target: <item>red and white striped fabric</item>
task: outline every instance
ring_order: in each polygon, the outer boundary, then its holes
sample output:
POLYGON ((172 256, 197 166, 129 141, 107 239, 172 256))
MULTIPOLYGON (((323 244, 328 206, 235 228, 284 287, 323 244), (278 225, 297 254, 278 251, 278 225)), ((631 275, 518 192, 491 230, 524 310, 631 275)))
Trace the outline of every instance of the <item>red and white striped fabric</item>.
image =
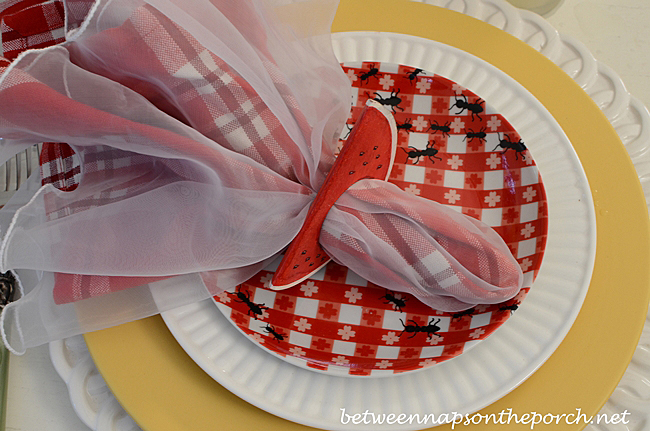
MULTIPOLYGON (((71 148, 48 149, 42 161, 45 182, 64 187, 42 187, 16 215, 2 245, 4 269, 20 268, 54 274, 58 303, 89 298, 145 282, 189 274, 202 274, 208 296, 243 282, 291 241, 304 221, 307 210, 332 163, 337 136, 349 113, 349 82, 331 52, 328 39, 316 36, 327 33, 337 2, 325 0, 306 34, 303 9, 293 15, 289 4, 280 11, 268 10, 259 2, 152 0, 99 0, 82 27, 70 32, 66 43, 35 53, 24 53, 12 67, 5 68, 0 87, 0 134, 6 139, 1 154, 16 152, 35 142, 66 142, 71 148)), ((387 288, 411 292, 431 306, 456 311, 484 302, 498 303, 514 296, 522 286, 522 272, 504 242, 487 226, 380 181, 366 181, 347 192, 328 216, 321 239, 330 256, 359 273, 370 267, 387 288)))

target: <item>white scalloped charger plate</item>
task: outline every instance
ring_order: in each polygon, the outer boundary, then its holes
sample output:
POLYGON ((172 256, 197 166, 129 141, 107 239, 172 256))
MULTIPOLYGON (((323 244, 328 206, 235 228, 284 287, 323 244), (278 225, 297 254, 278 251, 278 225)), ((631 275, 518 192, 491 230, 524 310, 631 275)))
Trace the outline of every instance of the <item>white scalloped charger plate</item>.
MULTIPOLYGON (((491 24, 526 42, 558 65, 570 76, 595 100, 617 131, 631 156, 645 191, 646 199, 650 201, 650 164, 647 158, 647 150, 650 143, 650 114, 640 101, 630 96, 617 74, 608 67, 596 61, 587 49, 573 38, 561 35, 546 21, 535 14, 514 8, 502 0, 426 0, 423 2, 459 11, 491 24)), ((86 368, 88 352, 85 348, 79 353, 69 345, 72 339, 78 339, 80 346, 85 347, 81 336, 51 343, 50 352, 57 371, 68 386, 75 411, 93 431, 134 431, 139 429, 118 404, 102 380, 96 378, 96 367, 86 368), (94 401, 79 401, 91 397, 94 401), (75 374, 85 378, 74 378, 75 374)), ((650 348, 650 319, 629 368, 615 392, 603 408, 604 413, 630 409, 635 417, 641 421, 648 416, 648 401, 643 394, 647 392, 643 380, 650 360, 647 353, 650 348)), ((597 429, 612 429, 608 425, 597 429)), ((586 429, 595 429, 593 425, 586 429)))
MULTIPOLYGON (((382 378, 350 379, 315 373, 272 356, 236 332, 211 301, 204 301, 163 313, 163 319, 179 343, 198 365, 218 382, 246 401, 278 416, 310 426, 329 429, 346 429, 341 422, 341 408, 354 412, 372 411, 378 413, 404 412, 425 414, 437 411, 474 412, 500 398, 520 384, 548 358, 564 338, 580 309, 589 285, 595 254, 595 216, 589 186, 577 156, 561 128, 541 104, 520 85, 491 65, 458 49, 425 39, 396 34, 363 32, 336 34, 334 40, 335 51, 341 62, 368 61, 398 63, 431 71, 454 81, 478 95, 506 118, 520 134, 537 163, 545 184, 549 209, 549 225, 546 255, 535 284, 515 315, 491 336, 466 353, 446 362, 418 372, 382 378), (436 382, 435 391, 431 389, 431 382, 436 382)), ((418 429, 419 425, 397 426, 385 429, 418 429)), ((357 424, 354 429, 372 429, 357 424)))

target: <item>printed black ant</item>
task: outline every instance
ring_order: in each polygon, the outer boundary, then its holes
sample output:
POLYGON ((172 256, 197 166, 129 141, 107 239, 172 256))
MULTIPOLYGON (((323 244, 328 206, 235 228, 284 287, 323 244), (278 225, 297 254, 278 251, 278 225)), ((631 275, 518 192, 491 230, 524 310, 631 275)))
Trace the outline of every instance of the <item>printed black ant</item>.
POLYGON ((399 109, 404 112, 404 109, 399 106, 402 100, 398 95, 400 92, 400 88, 396 91, 391 91, 389 98, 384 98, 376 92, 374 92, 375 97, 374 100, 378 102, 384 106, 390 106, 393 112, 396 113, 395 108, 399 109))
POLYGON ((352 125, 347 124, 345 125, 347 129, 347 133, 343 139, 346 140, 347 140, 354 126, 352 125))
POLYGON ((429 146, 428 144, 425 150, 418 150, 416 147, 407 147, 413 150, 408 151, 402 147, 402 148, 407 154, 407 162, 409 158, 416 159, 413 164, 415 165, 419 163, 421 157, 427 157, 435 164, 434 158, 442 161, 443 159, 437 156, 438 150, 434 148, 435 142, 429 142, 429 146))
POLYGON ((414 334, 408 338, 412 338, 419 333, 427 333, 427 340, 437 333, 441 329, 438 325, 441 319, 440 318, 434 323, 435 318, 431 318, 431 320, 428 324, 424 326, 420 326, 418 323, 411 319, 407 321, 411 323, 412 321, 413 325, 406 325, 402 319, 399 319, 404 328, 399 337, 405 332, 414 334))
POLYGON ((372 77, 376 77, 374 78, 378 79, 377 75, 379 71, 380 70, 374 66, 376 65, 372 64, 372 68, 367 72, 363 73, 360 77, 361 82, 368 81, 372 77))
POLYGON ((481 141, 485 142, 486 140, 486 132, 485 134, 486 129, 482 128, 479 132, 475 132, 471 129, 467 129, 465 137, 464 136, 463 141, 467 140, 471 141, 474 139, 479 139, 479 141, 481 141))
POLYGON ((502 154, 504 154, 510 149, 515 150, 516 160, 518 160, 518 154, 522 152, 522 160, 525 160, 525 154, 523 154, 527 149, 524 143, 521 139, 515 142, 510 140, 510 139, 506 134, 505 139, 501 139, 501 135, 499 133, 499 144, 492 150, 495 151, 499 147, 503 148, 502 154))
POLYGON ((462 100, 457 97, 455 99, 455 103, 451 106, 450 110, 455 107, 461 110, 454 115, 462 114, 467 109, 471 114, 472 120, 474 120, 474 115, 476 115, 480 121, 482 120, 479 114, 485 109, 481 105, 485 102, 481 99, 478 99, 476 103, 469 103, 467 97, 463 94, 460 95, 465 100, 462 100))
POLYGON ((406 306, 406 301, 408 301, 408 298, 402 300, 401 296, 397 296, 394 291, 386 290, 386 294, 378 299, 385 299, 388 301, 383 304, 393 304, 397 311, 402 312, 402 308, 406 306))
POLYGON ((412 121, 409 117, 409 119, 406 119, 404 123, 402 124, 397 123, 396 126, 397 130, 403 130, 407 132, 407 133, 410 132, 413 126, 411 122, 412 121))
POLYGON ((235 294, 239 300, 235 299, 235 302, 241 303, 245 303, 249 309, 247 313, 250 316, 253 312, 253 317, 257 320, 258 316, 263 316, 264 310, 270 309, 264 305, 266 304, 256 304, 250 300, 250 291, 246 290, 245 293, 240 290, 238 290, 235 294))
POLYGON ((423 73, 423 70, 421 69, 416 69, 414 70, 408 74, 408 77, 411 83, 416 79, 419 74, 423 73))
POLYGON ((512 314, 518 309, 518 304, 516 301, 515 303, 507 305, 505 305, 499 308, 499 311, 510 311, 511 315, 512 314))
POLYGON ((276 330, 272 325, 268 324, 266 326, 261 328, 267 333, 273 336, 275 340, 279 342, 284 340, 286 336, 276 330))
POLYGON ((473 315, 475 311, 474 307, 471 308, 463 311, 461 311, 452 315, 452 320, 456 319, 460 319, 465 316, 471 316, 473 315))
POLYGON ((437 121, 431 122, 430 120, 430 125, 428 130, 432 130, 434 135, 437 131, 441 132, 443 136, 449 137, 450 127, 449 128, 450 122, 445 123, 443 126, 439 125, 437 121))

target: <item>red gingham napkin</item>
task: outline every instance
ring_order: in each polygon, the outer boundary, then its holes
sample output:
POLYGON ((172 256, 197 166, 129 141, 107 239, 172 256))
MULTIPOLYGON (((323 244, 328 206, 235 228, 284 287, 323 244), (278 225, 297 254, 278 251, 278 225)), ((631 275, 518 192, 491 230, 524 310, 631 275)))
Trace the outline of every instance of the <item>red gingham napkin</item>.
MULTIPOLYGON (((311 129, 276 64, 263 59, 261 65, 277 91, 285 110, 279 113, 270 109, 263 97, 225 61, 208 50, 188 32, 153 6, 137 7, 123 24, 66 46, 71 62, 88 72, 122 85, 138 93, 161 111, 174 117, 204 137, 232 151, 235 156, 214 149, 173 131, 129 120, 90 106, 79 108, 59 92, 53 91, 26 73, 16 72, 22 84, 4 91, 5 99, 19 110, 29 108, 23 92, 31 88, 56 116, 43 111, 38 123, 32 126, 36 134, 57 133, 61 116, 65 118, 67 130, 88 130, 88 124, 93 124, 92 136, 119 137, 121 133, 145 142, 154 142, 165 151, 195 160, 219 173, 223 186, 235 189, 261 191, 271 190, 306 195, 317 189, 333 159, 325 142, 320 149, 311 142, 311 129), (309 150, 323 155, 308 154, 297 143, 302 140, 310 142, 309 150), (99 61, 85 62, 87 52, 100 57, 99 61), (278 120, 278 115, 291 118, 290 127, 278 120), (242 162, 237 156, 244 156, 258 163, 242 162), (308 165, 314 160, 319 162, 319 170, 308 165)), ((43 180, 65 190, 73 190, 78 183, 79 166, 84 166, 84 178, 98 184, 118 173, 123 174, 107 188, 67 206, 57 205, 58 194, 45 195, 47 217, 51 220, 136 196, 142 185, 156 180, 154 166, 163 165, 178 176, 201 182, 201 171, 193 171, 171 159, 157 160, 140 154, 111 147, 93 146, 85 148, 78 162, 70 147, 64 144, 47 144, 41 161, 43 180)), ((399 190, 400 206, 394 208, 372 189, 377 185, 367 185, 366 189, 349 194, 348 201, 372 210, 373 205, 406 215, 396 224, 391 215, 364 213, 351 209, 347 213, 369 227, 380 227, 372 233, 377 237, 391 236, 386 243, 399 248, 408 269, 414 269, 422 279, 459 283, 447 270, 431 275, 427 261, 444 259, 429 248, 406 242, 426 222, 412 208, 410 198, 399 190)), ((162 277, 113 277, 89 275, 57 275, 55 298, 57 303, 69 302, 142 284, 162 277)), ((363 244, 354 243, 347 237, 333 235, 330 250, 341 250, 341 255, 364 258, 363 244)), ((245 5, 237 4, 225 7, 224 15, 232 22, 247 18, 250 39, 256 39, 257 22, 250 22, 245 5)), ((487 274, 500 274, 503 262, 490 263, 490 268, 480 267, 487 274)), ((48 16, 48 3, 35 7, 42 16, 48 16)), ((19 123, 25 120, 6 112, 7 121, 19 123)), ((35 40, 27 37, 23 49, 35 40)), ((50 34, 57 32, 46 20, 50 34)), ((56 44, 56 39, 52 38, 42 43, 56 44)), ((429 204, 420 202, 420 210, 429 204)))
MULTIPOLYGON (((170 22, 152 7, 142 7, 119 29, 120 35, 111 39, 111 44, 116 39, 125 45, 113 50, 116 54, 115 63, 120 64, 119 51, 142 49, 142 56, 137 64, 122 63, 123 76, 110 76, 118 82, 130 74, 159 78, 183 100, 186 109, 194 114, 187 120, 193 127, 216 141, 228 144, 227 135, 238 135, 246 145, 238 148, 231 148, 267 166, 286 177, 294 179, 305 174, 300 152, 295 148, 278 146, 277 142, 287 141, 286 132, 268 107, 247 83, 234 73, 223 60, 203 50, 202 46, 181 28, 170 22), (160 36, 178 45, 178 49, 189 57, 184 62, 169 58, 171 50, 166 47, 149 46, 150 42, 142 36, 153 25, 159 25, 160 36), (199 70, 203 76, 202 82, 192 82, 190 86, 182 73, 199 70), (132 44, 134 39, 140 41, 140 46, 132 44), (219 89, 219 93, 209 94, 211 90, 219 89)), ((10 10, 21 9, 10 16, 12 27, 22 29, 19 34, 3 24, 3 45, 6 54, 11 60, 27 49, 51 46, 64 40, 64 22, 62 1, 32 5, 33 0, 15 2, 10 10), (59 14, 59 19, 52 18, 53 11, 59 14), (45 34, 62 36, 46 38, 45 34)), ((62 304, 153 282, 167 277, 130 277, 65 274, 56 273, 54 293, 55 302, 62 304)), ((40 158, 42 183, 51 184, 63 191, 75 191, 80 179, 81 167, 73 149, 65 143, 45 142, 40 158)), ((116 155, 119 151, 112 148, 99 148, 90 160, 85 160, 85 176, 112 176, 115 160, 122 160, 122 169, 146 170, 141 157, 125 152, 121 157, 116 155)), ((51 220, 106 203, 112 199, 111 194, 118 200, 132 187, 138 187, 138 182, 117 185, 94 199, 87 199, 84 205, 47 213, 51 220)), ((284 92, 285 101, 302 127, 308 130, 289 92, 284 92)), ((140 93, 147 95, 157 92, 142 81, 135 85, 140 93)), ((77 6, 78 15, 88 11, 92 2, 77 1, 71 4, 77 6)), ((158 104, 182 118, 183 114, 159 99, 158 104)), ((246 8, 239 5, 232 13, 245 14, 246 8)), ((93 40, 95 44, 102 44, 101 38, 93 40)), ((273 69, 273 64, 267 62, 266 67, 273 69)))
MULTIPOLYGON (((13 60, 20 54, 29 49, 43 48, 61 43, 65 40, 65 14, 63 2, 58 0, 43 2, 39 0, 9 0, 0 3, 0 27, 3 57, 8 60, 13 60)), ((74 151, 66 144, 60 143, 44 142, 40 161, 43 184, 51 184, 64 191, 70 191, 76 188, 80 171, 80 165, 72 166, 74 151)), ((84 1, 85 13, 89 10, 92 1, 84 1)))

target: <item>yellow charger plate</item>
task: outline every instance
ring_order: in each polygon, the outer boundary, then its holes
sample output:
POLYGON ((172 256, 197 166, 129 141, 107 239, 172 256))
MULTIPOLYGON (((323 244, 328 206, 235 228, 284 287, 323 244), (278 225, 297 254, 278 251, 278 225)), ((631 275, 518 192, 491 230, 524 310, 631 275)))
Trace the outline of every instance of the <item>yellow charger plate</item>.
MULTIPOLYGON (((518 414, 533 412, 556 414, 582 412, 590 416, 597 413, 618 383, 632 356, 643 326, 650 296, 650 225, 644 197, 632 162, 608 120, 585 92, 557 66, 529 46, 495 27, 459 13, 424 4, 397 0, 342 0, 332 31, 381 31, 408 34, 438 41, 466 51, 496 66, 528 89, 554 116, 574 146, 590 182, 597 216, 597 253, 592 281, 582 309, 567 337, 547 362, 527 380, 505 397, 482 410, 482 414, 497 413, 509 409, 518 414)), ((233 395, 205 374, 177 344, 159 316, 86 335, 86 341, 97 366, 115 396, 138 424, 147 431, 249 430, 257 428, 291 430, 308 428, 266 413, 233 395)), ((536 429, 579 430, 586 425, 561 423, 550 425, 537 424, 536 429)), ((480 424, 480 430, 502 429, 504 425, 480 424)), ((509 424, 508 429, 530 429, 530 424, 509 424)), ((448 424, 437 429, 452 429, 448 424)))

